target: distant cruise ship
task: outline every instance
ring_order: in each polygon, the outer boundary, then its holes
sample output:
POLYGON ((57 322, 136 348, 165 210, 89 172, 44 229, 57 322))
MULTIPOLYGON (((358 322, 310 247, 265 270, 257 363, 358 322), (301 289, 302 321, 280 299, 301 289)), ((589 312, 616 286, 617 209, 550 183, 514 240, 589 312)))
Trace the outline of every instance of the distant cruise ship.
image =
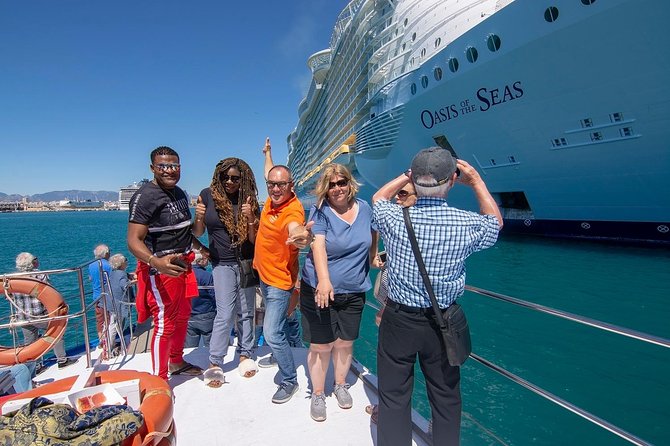
MULTIPOLYGON (((670 14, 670 2, 659 0, 400 0, 394 1, 352 0, 338 17, 328 48, 312 55, 307 61, 313 77, 309 91, 298 107, 299 122, 288 138, 289 160, 300 198, 309 202, 314 183, 324 165, 332 161, 346 164, 362 184, 362 196, 367 199, 380 186, 407 168, 418 149, 439 145, 476 167, 504 212, 506 231, 562 236, 670 243, 670 85, 670 51, 665 47, 666 19, 670 14)), ((449 194, 450 205, 478 210, 470 188, 458 185, 449 194)))
POLYGON ((119 210, 129 211, 129 202, 133 195, 141 186, 149 181, 148 179, 144 179, 139 182, 134 182, 130 185, 120 188, 119 193, 119 210))

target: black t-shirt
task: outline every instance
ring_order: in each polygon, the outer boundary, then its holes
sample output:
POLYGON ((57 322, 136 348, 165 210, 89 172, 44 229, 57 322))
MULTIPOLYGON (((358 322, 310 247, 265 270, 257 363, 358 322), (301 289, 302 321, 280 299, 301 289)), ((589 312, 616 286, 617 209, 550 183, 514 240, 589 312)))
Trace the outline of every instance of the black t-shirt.
POLYGON ((192 242, 191 223, 191 215, 186 194, 178 186, 171 190, 163 189, 154 183, 150 182, 143 185, 132 197, 129 204, 129 222, 136 223, 148 226, 148 234, 144 241, 151 252, 159 256, 171 253, 186 252, 190 250, 192 242))
MULTIPOLYGON (((205 219, 204 222, 207 229, 209 240, 210 259, 213 266, 220 264, 232 264, 237 263, 237 259, 235 251, 231 246, 232 242, 231 237, 227 229, 220 219, 211 192, 210 188, 206 188, 201 191, 200 195, 202 202, 206 207, 205 219)), ((253 258, 254 245, 247 239, 241 246, 241 258, 248 259, 253 258)), ((239 208, 236 196, 231 201, 235 220, 236 220, 239 208)))

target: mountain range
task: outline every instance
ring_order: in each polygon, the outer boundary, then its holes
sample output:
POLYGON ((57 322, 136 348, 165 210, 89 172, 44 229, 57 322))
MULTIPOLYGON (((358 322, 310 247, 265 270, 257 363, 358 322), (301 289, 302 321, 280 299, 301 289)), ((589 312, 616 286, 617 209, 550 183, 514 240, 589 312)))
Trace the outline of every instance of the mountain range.
POLYGON ((65 191, 54 191, 38 194, 24 196, 16 194, 8 194, 0 192, 0 202, 10 202, 21 201, 24 197, 33 202, 48 202, 65 200, 82 201, 90 200, 95 201, 117 201, 119 195, 118 191, 94 191, 72 190, 65 191))

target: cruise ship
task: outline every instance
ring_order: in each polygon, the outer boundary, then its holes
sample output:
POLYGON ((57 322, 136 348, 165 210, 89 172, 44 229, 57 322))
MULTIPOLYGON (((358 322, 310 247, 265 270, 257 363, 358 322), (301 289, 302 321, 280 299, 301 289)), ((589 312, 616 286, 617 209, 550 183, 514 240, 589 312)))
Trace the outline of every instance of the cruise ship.
POLYGON ((119 210, 129 211, 129 204, 130 200, 134 194, 141 186, 149 181, 148 179, 144 179, 139 182, 134 182, 127 186, 120 188, 119 193, 119 200, 118 198, 119 206, 119 210))
MULTIPOLYGON (((288 137, 288 164, 295 176, 297 193, 306 203, 323 166, 333 161, 347 165, 360 183, 363 199, 408 167, 414 154, 423 147, 441 146, 476 167, 503 211, 506 232, 527 232, 541 235, 670 244, 670 149, 670 52, 663 44, 670 3, 660 0, 400 0, 396 1, 352 0, 337 17, 329 47, 310 56, 307 63, 313 77, 309 91, 298 107, 298 123, 288 137)), ((477 203, 469 188, 457 185, 449 194, 449 204, 477 211, 477 203)))

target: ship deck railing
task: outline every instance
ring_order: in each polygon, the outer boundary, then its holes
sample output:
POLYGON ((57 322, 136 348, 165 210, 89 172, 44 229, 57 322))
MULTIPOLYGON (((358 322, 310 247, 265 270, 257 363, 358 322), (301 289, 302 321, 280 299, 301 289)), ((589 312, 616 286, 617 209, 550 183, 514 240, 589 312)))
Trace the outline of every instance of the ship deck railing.
MULTIPOLYGON (((670 340, 662 337, 657 336, 561 310, 531 302, 474 286, 466 285, 464 289, 475 294, 559 318, 646 343, 670 349, 670 340)), ((553 404, 573 413, 593 424, 635 445, 646 446, 653 446, 651 443, 576 405, 554 394, 532 382, 521 377, 472 351, 469 357, 480 364, 522 387, 540 396, 553 404)), ((377 311, 381 309, 377 301, 368 299, 365 304, 377 311)), ((502 440, 497 438, 493 432, 488 430, 488 434, 502 444, 507 444, 502 440)), ((477 421, 473 419, 474 424, 480 425, 477 421)), ((465 411, 462 416, 467 417, 465 411)))
MULTIPOLYGON (((466 290, 474 294, 576 323, 664 348, 670 348, 670 340, 635 330, 546 306, 470 285, 466 285, 466 290)), ((473 351, 469 356, 476 362, 506 378, 516 384, 540 396, 563 409, 573 413, 595 425, 635 445, 652 445, 649 442, 580 407, 517 375, 473 351)), ((89 325, 87 312, 94 310, 98 302, 105 302, 105 294, 112 291, 104 289, 101 298, 94 300, 90 299, 86 290, 83 270, 96 261, 102 275, 102 263, 97 260, 92 260, 77 267, 48 270, 40 270, 39 274, 47 274, 52 278, 57 275, 72 274, 76 275, 77 287, 76 294, 81 308, 64 316, 56 316, 40 319, 39 322, 67 319, 68 321, 79 320, 82 328, 84 353, 87 367, 91 367, 91 343, 88 329, 89 325)), ((16 329, 36 321, 14 321, 10 310, 9 322, 4 322, 5 316, 0 320, 0 334, 5 328, 15 333, 16 329)), ((426 423, 414 421, 415 432, 430 445, 430 435, 426 423)), ((0 282, 5 283, 8 279, 27 278, 36 272, 0 274, 0 282)), ((376 391, 376 379, 366 373, 360 374, 360 370, 353 370, 364 382, 376 391)), ((372 298, 365 303, 376 311, 380 308, 372 298)), ((12 334, 14 347, 21 345, 16 342, 16 335, 12 334)), ((122 354, 126 354, 127 346, 122 343, 122 354)), ((122 305, 133 306, 133 302, 126 302, 122 305)), ((72 333, 67 333, 68 340, 72 340, 72 333)), ((492 437, 496 438, 494 432, 488 431, 492 437)), ((138 337, 131 333, 131 340, 138 337)), ((134 325, 131 320, 130 327, 134 325)), ((505 443, 499 439, 499 443, 505 443)))

